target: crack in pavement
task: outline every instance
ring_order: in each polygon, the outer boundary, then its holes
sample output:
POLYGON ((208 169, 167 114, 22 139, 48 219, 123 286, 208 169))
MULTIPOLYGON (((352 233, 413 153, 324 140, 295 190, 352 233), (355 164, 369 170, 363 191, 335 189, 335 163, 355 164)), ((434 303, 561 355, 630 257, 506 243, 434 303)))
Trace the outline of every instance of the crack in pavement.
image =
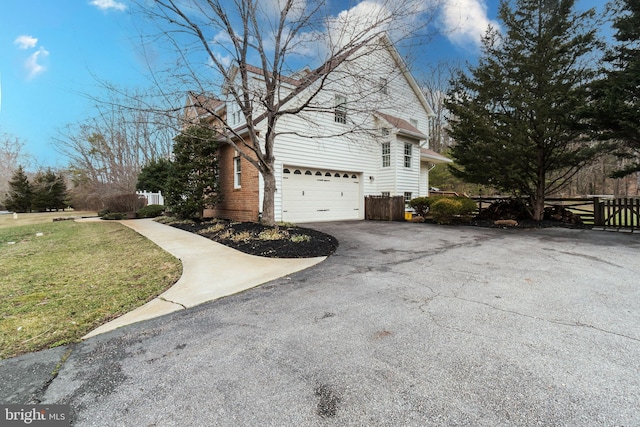
MULTIPOLYGON (((426 308, 432 301, 439 297, 444 298, 461 300, 467 302, 486 306, 495 310, 516 315, 519 316, 542 321, 558 325, 574 327, 589 328, 604 333, 613 335, 633 341, 640 342, 640 338, 638 338, 623 334, 578 321, 572 322, 545 318, 518 312, 517 311, 500 308, 485 302, 468 299, 456 296, 452 296, 437 294, 432 297, 427 299, 424 303, 419 306, 420 310, 429 315, 433 318, 426 308)), ((469 332, 458 329, 459 328, 445 327, 448 329, 464 333, 468 333, 469 332)), ((435 319, 434 321, 438 326, 443 327, 435 319)))
POLYGON ((183 309, 187 309, 187 307, 185 305, 178 302, 167 299, 163 297, 159 296, 158 299, 169 303, 181 306, 183 309))

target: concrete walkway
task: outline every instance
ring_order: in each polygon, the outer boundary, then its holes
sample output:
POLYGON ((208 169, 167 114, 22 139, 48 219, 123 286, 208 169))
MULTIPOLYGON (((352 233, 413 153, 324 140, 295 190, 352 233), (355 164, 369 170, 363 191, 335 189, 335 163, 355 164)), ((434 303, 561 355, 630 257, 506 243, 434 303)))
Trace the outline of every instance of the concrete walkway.
POLYGON ((210 240, 204 237, 147 219, 119 221, 144 236, 180 260, 183 266, 182 276, 170 289, 139 308, 99 327, 83 337, 85 339, 133 323, 149 319, 237 293, 256 286, 310 267, 322 261, 327 257, 288 259, 268 258, 249 255, 210 240))

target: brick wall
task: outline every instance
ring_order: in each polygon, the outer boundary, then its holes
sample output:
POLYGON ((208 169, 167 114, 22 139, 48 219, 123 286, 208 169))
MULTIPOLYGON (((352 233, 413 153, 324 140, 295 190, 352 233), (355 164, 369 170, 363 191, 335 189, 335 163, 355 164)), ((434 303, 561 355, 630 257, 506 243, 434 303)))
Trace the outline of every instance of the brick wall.
POLYGON ((204 210, 203 217, 230 219, 231 220, 249 222, 257 222, 259 218, 259 171, 245 159, 241 157, 241 188, 238 189, 234 188, 234 165, 233 163, 236 152, 232 146, 224 144, 220 147, 219 152, 220 184, 220 189, 223 196, 223 200, 213 208, 204 210))

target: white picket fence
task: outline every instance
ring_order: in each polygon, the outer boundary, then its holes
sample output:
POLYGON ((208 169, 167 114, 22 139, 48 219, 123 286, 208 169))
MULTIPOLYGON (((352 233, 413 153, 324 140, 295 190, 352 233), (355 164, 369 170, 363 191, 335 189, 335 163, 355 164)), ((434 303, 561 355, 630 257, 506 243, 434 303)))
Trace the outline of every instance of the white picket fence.
POLYGON ((136 194, 140 195, 145 197, 147 201, 147 205, 155 204, 160 205, 164 205, 164 198, 161 192, 154 193, 143 191, 137 191, 136 194))

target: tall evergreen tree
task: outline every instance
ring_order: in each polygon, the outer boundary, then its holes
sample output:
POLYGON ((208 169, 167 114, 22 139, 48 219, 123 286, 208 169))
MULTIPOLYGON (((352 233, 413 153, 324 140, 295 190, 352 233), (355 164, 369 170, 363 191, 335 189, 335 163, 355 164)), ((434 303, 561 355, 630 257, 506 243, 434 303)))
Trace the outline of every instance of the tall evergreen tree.
POLYGON ((167 205, 174 213, 183 218, 196 218, 201 216, 205 207, 215 205, 220 198, 217 176, 217 152, 218 146, 214 137, 215 133, 210 129, 193 125, 176 137, 173 151, 174 157, 172 171, 167 184, 165 199, 167 205))
POLYGON ((136 184, 136 190, 142 191, 159 192, 166 193, 166 189, 167 183, 172 172, 172 162, 167 159, 162 158, 152 160, 142 168, 138 176, 138 180, 136 184))
POLYGON ((7 209, 14 212, 30 212, 33 192, 27 176, 21 164, 14 173, 9 183, 9 190, 4 203, 7 209))
POLYGON ((483 50, 478 65, 470 68, 469 73, 460 72, 452 83, 446 107, 451 111, 451 136, 457 142, 450 153, 458 165, 451 167, 453 174, 469 182, 489 186, 528 199, 533 220, 542 220, 545 197, 561 188, 584 164, 594 158, 601 147, 580 139, 584 132, 577 125, 580 110, 587 101, 587 84, 594 76, 590 58, 599 47, 594 22, 595 11, 577 12, 574 8, 575 0, 502 0, 499 10, 499 17, 504 27, 503 33, 496 29, 489 29, 483 41, 483 50))
POLYGON ((56 175, 50 168, 45 172, 40 172, 34 177, 32 188, 32 209, 38 211, 55 210, 66 208, 67 190, 66 184, 62 175, 56 175))
POLYGON ((614 36, 617 42, 612 48, 608 50, 604 58, 607 65, 603 71, 604 77, 594 83, 593 88, 594 99, 593 122, 597 137, 601 139, 618 141, 622 149, 618 154, 622 157, 627 157, 633 160, 626 168, 613 173, 613 177, 623 177, 632 173, 640 172, 640 2, 636 0, 614 0, 610 5, 610 10, 613 14, 613 26, 616 32, 614 36))

